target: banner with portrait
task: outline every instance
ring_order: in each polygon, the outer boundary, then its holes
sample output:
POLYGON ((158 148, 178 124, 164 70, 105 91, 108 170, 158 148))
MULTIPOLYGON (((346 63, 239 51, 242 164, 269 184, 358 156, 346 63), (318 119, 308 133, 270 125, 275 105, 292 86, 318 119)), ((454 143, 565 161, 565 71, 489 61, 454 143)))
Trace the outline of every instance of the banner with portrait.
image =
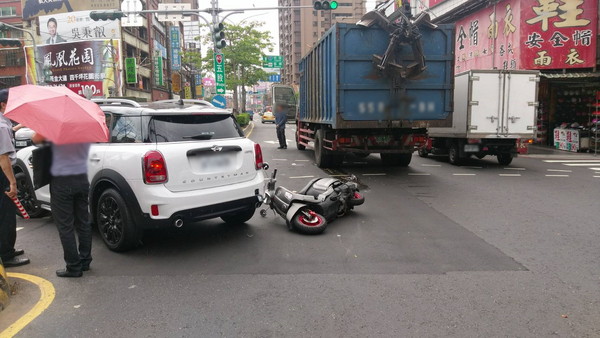
POLYGON ((40 26, 39 27, 40 34, 37 41, 38 44, 49 44, 87 40, 104 39, 121 39, 119 20, 94 21, 90 17, 91 11, 79 11, 52 15, 45 15, 39 17, 40 26))
POLYGON ((27 64, 27 75, 28 83, 57 86, 66 86, 83 97, 86 90, 91 90, 92 96, 97 97, 121 95, 122 91, 122 81, 119 69, 122 69, 120 62, 121 58, 120 40, 96 40, 60 43, 38 46, 35 54, 32 46, 25 47, 27 64))

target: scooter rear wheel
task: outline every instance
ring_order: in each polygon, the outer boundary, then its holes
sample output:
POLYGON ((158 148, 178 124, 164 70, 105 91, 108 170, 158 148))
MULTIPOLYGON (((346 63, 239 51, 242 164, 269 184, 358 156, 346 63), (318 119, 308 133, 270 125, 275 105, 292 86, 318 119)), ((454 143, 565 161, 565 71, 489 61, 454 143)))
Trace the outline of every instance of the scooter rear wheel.
POLYGON ((321 215, 307 208, 303 208, 295 214, 292 220, 292 225, 294 229, 300 233, 307 234, 319 234, 325 231, 327 226, 327 222, 325 218, 321 215))
POLYGON ((352 206, 356 206, 361 205, 364 203, 365 199, 363 195, 358 192, 354 192, 354 194, 349 200, 349 204, 352 206))

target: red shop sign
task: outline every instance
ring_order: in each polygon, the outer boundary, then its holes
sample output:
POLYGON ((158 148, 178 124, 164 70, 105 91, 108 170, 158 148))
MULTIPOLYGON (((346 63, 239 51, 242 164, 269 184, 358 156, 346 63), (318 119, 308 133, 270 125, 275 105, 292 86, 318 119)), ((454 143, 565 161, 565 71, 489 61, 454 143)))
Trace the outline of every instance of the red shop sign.
POLYGON ((553 69, 594 67, 596 62, 596 40, 598 25, 598 0, 523 0, 521 4, 521 67, 527 69, 553 69))

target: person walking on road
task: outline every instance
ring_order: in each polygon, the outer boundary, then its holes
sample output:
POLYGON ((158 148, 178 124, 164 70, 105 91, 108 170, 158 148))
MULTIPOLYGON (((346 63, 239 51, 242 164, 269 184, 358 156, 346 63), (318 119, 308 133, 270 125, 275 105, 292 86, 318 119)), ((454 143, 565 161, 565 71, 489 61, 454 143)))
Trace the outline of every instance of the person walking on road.
POLYGON ((287 115, 286 110, 283 105, 277 105, 275 113, 275 120, 277 137, 280 145, 277 149, 287 149, 287 144, 285 134, 285 126, 287 122, 287 115))
POLYGON ((12 167, 16 162, 16 153, 13 141, 12 123, 4 114, 8 99, 8 90, 4 89, 0 91, 0 164, 2 171, 0 174, 0 257, 5 267, 12 267, 24 265, 30 263, 29 258, 17 257, 24 254, 24 250, 16 250, 14 247, 16 240, 16 208, 12 199, 17 197, 17 188, 16 179, 12 167))
MULTIPOLYGON (((52 214, 58 230, 67 268, 55 271, 58 277, 82 277, 82 271, 89 270, 92 259, 91 253, 92 239, 92 230, 88 208, 89 184, 87 174, 87 165, 90 143, 76 143, 61 145, 52 144, 52 161, 50 170, 52 177, 50 185, 52 214), (77 246, 76 233, 79 244, 77 246)), ((35 134, 32 141, 37 144, 44 142, 45 138, 39 134, 35 134)))

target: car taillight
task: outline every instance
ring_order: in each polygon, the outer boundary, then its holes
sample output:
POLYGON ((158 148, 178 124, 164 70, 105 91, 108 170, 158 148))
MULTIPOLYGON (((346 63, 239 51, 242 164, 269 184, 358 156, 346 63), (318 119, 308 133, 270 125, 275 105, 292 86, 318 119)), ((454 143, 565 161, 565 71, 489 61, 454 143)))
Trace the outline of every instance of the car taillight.
POLYGON ((145 154, 143 158, 144 180, 145 184, 165 183, 168 179, 166 164, 163 155, 158 151, 150 151, 145 154))
POLYGON ((256 142, 254 146, 255 162, 255 166, 256 170, 259 170, 263 168, 263 157, 261 148, 259 144, 257 143, 256 142))

